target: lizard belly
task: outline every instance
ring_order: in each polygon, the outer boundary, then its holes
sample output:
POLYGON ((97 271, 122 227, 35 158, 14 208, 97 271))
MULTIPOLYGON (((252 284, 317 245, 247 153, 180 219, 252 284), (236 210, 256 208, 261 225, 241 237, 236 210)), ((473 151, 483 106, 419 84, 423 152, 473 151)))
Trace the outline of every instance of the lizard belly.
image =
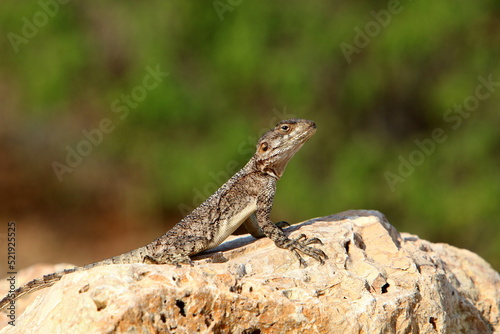
POLYGON ((230 218, 219 221, 220 225, 218 229, 214 235, 212 241, 206 246, 205 250, 213 248, 219 245, 243 223, 253 212, 255 212, 257 207, 255 202, 253 200, 244 207, 237 213, 233 215, 230 218))

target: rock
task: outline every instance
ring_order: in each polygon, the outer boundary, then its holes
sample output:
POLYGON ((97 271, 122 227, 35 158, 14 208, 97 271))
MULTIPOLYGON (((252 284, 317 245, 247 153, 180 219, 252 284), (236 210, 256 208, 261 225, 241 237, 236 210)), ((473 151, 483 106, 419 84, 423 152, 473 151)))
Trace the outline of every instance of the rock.
MULTIPOLYGON (((33 279, 48 274, 68 268, 74 268, 73 264, 63 264, 37 264, 22 270, 21 270, 14 275, 16 287, 22 286, 33 279)), ((15 315, 17 316, 21 314, 26 308, 30 304, 35 300, 35 298, 44 293, 44 290, 38 290, 16 301, 15 306, 15 315)), ((9 275, 5 278, 0 280, 0 298, 2 298, 9 293, 10 284, 7 278, 11 278, 12 275, 9 275)), ((6 327, 11 319, 6 316, 5 313, 0 312, 0 328, 6 327)))
POLYGON ((15 327, 7 326, 0 333, 153 333, 164 332, 187 333, 203 332, 234 333, 483 333, 500 332, 499 310, 500 304, 500 276, 482 259, 473 253, 444 244, 434 244, 409 234, 400 234, 379 212, 358 210, 315 219, 284 229, 294 237, 301 233, 321 239, 325 245, 321 248, 330 256, 324 266, 307 257, 308 267, 300 268, 297 260, 291 252, 278 248, 267 238, 256 240, 249 236, 234 237, 209 253, 198 256, 195 266, 146 265, 142 264, 105 266, 68 275, 37 298, 17 320, 15 327))

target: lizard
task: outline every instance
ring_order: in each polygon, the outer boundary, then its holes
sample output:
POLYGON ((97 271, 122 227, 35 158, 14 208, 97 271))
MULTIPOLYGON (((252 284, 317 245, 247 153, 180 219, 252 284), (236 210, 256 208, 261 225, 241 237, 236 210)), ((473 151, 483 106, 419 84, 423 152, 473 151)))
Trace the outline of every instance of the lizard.
POLYGON ((290 250, 297 258, 301 267, 307 265, 301 254, 309 256, 323 264, 328 257, 321 249, 310 246, 314 244, 324 245, 319 238, 307 238, 303 233, 296 239, 287 238, 282 229, 282 224, 271 222, 270 215, 276 189, 276 183, 282 176, 288 162, 303 145, 316 131, 316 125, 313 121, 294 118, 279 122, 276 126, 268 131, 258 140, 255 153, 244 167, 233 176, 206 200, 164 234, 147 245, 131 251, 105 260, 80 267, 62 270, 31 281, 15 290, 0 301, 0 310, 24 295, 53 285, 65 275, 103 265, 140 263, 153 264, 169 264, 173 265, 192 264, 191 256, 218 246, 238 227, 243 224, 252 236, 259 238, 265 236, 273 240, 277 247, 290 250))

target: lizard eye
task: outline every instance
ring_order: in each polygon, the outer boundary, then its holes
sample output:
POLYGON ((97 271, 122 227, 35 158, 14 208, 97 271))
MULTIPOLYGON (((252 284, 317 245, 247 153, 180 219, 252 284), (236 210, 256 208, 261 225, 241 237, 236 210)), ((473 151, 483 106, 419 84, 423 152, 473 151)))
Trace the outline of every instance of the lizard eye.
POLYGON ((281 128, 282 131, 287 132, 289 131, 290 127, 287 125, 282 125, 281 128))

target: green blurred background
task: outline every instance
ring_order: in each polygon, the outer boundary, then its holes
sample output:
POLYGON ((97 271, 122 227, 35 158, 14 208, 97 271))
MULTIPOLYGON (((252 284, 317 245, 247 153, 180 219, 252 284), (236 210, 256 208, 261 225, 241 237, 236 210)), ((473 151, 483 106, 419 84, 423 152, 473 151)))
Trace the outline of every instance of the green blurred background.
POLYGON ((349 209, 376 209, 382 211, 396 228, 435 242, 445 242, 477 252, 498 270, 500 266, 500 179, 498 168, 500 161, 499 106, 500 100, 500 2, 493 0, 471 1, 260 1, 222 0, 198 2, 182 1, 24 1, 0 1, 0 155, 0 233, 6 233, 8 220, 16 220, 18 269, 38 262, 70 262, 81 266, 146 244, 158 236, 211 193, 251 157, 258 135, 281 119, 295 116, 315 120, 319 128, 316 134, 293 159, 278 186, 272 219, 296 222, 349 209), (74 156, 66 170, 68 149, 86 153, 79 162, 74 156), (85 133, 93 133, 96 144, 87 146, 85 133), (159 68, 160 72, 155 83, 149 73, 159 68), (108 133, 96 133, 103 121, 108 133), (434 142, 433 132, 442 132, 434 142), (59 162, 59 177, 53 168, 59 162))

